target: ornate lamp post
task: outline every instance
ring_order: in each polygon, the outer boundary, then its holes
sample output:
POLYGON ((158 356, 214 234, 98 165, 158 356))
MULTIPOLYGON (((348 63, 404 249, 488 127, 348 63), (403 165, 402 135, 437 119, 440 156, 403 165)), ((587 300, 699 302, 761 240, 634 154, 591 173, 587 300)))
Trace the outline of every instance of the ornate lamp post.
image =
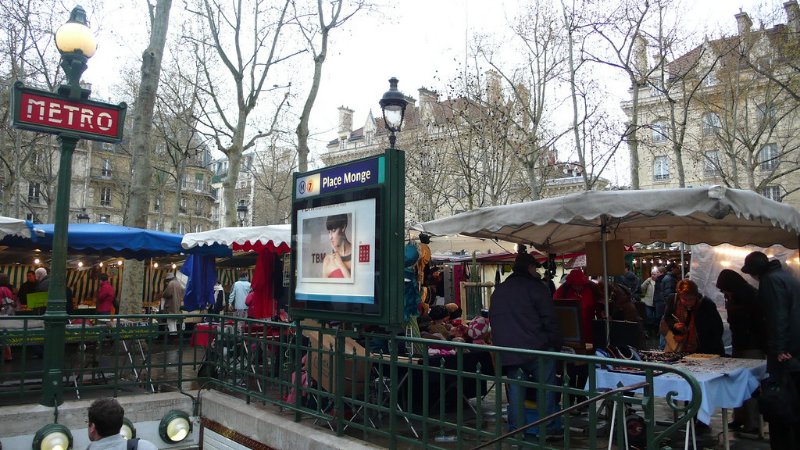
MULTIPOLYGON (((66 328, 66 262, 71 169, 73 152, 80 136, 69 132, 61 132, 58 136, 61 146, 60 164, 58 174, 52 257, 47 309, 45 315, 45 336, 44 365, 46 370, 43 382, 41 404, 48 406, 55 406, 62 403, 63 389, 64 335, 66 328)), ((55 35, 56 45, 61 55, 61 66, 66 76, 67 84, 59 86, 58 94, 68 100, 78 101, 87 99, 91 91, 80 87, 80 77, 87 67, 86 62, 96 51, 96 42, 87 24, 85 10, 77 5, 71 12, 69 20, 57 30, 55 35)))
POLYGON ((248 208, 245 202, 245 200, 239 200, 239 202, 236 208, 238 219, 239 217, 240 227, 243 227, 248 213, 248 208))
POLYGON ((404 118, 405 109, 408 103, 403 94, 397 89, 398 79, 394 77, 389 79, 390 87, 389 91, 385 92, 379 103, 381 107, 383 115, 385 127, 390 132, 389 139, 391 149, 395 149, 396 137, 396 133, 400 131, 404 118))

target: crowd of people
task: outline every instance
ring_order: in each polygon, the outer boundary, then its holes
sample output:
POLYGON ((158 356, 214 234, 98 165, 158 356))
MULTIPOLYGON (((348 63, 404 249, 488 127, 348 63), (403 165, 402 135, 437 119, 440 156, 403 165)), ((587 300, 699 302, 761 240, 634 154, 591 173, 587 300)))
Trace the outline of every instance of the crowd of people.
MULTIPOLYGON (((758 282, 758 289, 735 271, 728 269, 720 271, 715 287, 724 294, 734 358, 766 358, 769 378, 779 380, 787 393, 796 399, 800 389, 800 282, 784 270, 778 260, 770 261, 763 252, 752 252, 740 271, 758 282)), ((672 263, 664 267, 653 267, 648 278, 641 282, 628 265, 625 274, 616 278, 609 297, 611 319, 639 322, 652 340, 658 335, 662 351, 725 355, 722 319, 715 303, 702 294, 694 281, 682 278, 680 265, 672 263)), ((579 300, 580 320, 584 330, 591 330, 591 321, 603 317, 604 289, 578 270, 571 271, 554 293, 537 270, 541 265, 527 252, 520 252, 515 261, 512 274, 496 287, 492 295, 489 316, 493 330, 492 339, 496 346, 547 351, 560 351, 563 341, 554 303, 562 299, 579 300)), ((800 421, 800 403, 788 417, 771 415, 752 400, 735 410, 734 419, 730 426, 736 430, 754 433, 759 422, 759 413, 764 415, 770 427, 772 449, 800 448, 797 425, 800 421)), ((554 383, 556 371, 552 360, 511 353, 501 353, 503 372, 550 384, 554 383)), ((525 389, 509 388, 508 424, 510 431, 518 428, 525 412, 518 410, 526 395, 525 389)), ((556 395, 547 397, 547 412, 557 411, 556 395)), ((547 434, 559 434, 558 424, 553 422, 547 434)), ((591 333, 585 333, 586 341, 591 342, 591 333)))

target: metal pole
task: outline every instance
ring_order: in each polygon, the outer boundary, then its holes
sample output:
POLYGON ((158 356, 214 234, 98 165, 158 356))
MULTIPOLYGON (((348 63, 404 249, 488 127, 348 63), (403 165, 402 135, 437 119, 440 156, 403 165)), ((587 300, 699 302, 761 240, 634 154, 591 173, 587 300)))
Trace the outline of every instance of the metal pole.
POLYGON ((61 155, 58 176, 54 230, 47 308, 44 318, 45 333, 44 354, 44 376, 40 404, 47 406, 57 406, 63 402, 63 389, 64 337, 67 319, 66 308, 66 266, 69 206, 72 157, 79 138, 62 134, 58 138, 61 144, 61 155))
POLYGON ((605 325, 606 345, 611 345, 610 340, 610 322, 609 299, 609 287, 607 261, 607 247, 606 249, 607 241, 606 235, 607 229, 607 218, 604 214, 601 218, 601 251, 603 263, 603 274, 604 296, 605 299, 604 304, 606 320, 605 321, 605 325))

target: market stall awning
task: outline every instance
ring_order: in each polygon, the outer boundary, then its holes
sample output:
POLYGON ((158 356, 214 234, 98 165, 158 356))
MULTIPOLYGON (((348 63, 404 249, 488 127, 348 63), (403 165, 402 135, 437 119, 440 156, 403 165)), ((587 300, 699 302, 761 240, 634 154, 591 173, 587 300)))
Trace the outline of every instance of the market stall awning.
POLYGON ((189 250, 210 246, 221 245, 229 247, 236 251, 252 251, 259 252, 264 249, 280 254, 287 252, 290 248, 291 224, 286 224, 274 225, 247 227, 229 227, 194 233, 189 233, 183 236, 181 244, 184 249, 189 250))
POLYGON ((31 222, 24 220, 0 216, 0 239, 3 239, 7 235, 30 239, 32 235, 32 226, 31 222))
POLYGON ((414 226, 419 230, 437 235, 461 234, 528 244, 543 252, 560 253, 583 250, 586 243, 599 241, 601 228, 606 228, 608 239, 621 239, 627 244, 660 242, 672 242, 745 245, 749 244, 765 247, 775 244, 797 249, 800 232, 800 212, 791 206, 768 199, 752 191, 733 189, 720 186, 708 186, 696 188, 617 191, 590 191, 565 196, 509 205, 482 208, 414 226))
MULTIPOLYGON (((219 256, 229 256, 232 252, 225 245, 210 246, 190 252, 181 247, 181 235, 152 230, 121 226, 104 223, 88 224, 77 224, 73 223, 68 225, 68 241, 67 245, 69 252, 97 254, 133 259, 142 259, 180 253, 198 253, 219 256)), ((5 237, 4 241, 10 246, 34 247, 44 250, 52 249, 54 229, 54 224, 38 224, 33 226, 36 237, 36 242, 21 239, 5 237)))

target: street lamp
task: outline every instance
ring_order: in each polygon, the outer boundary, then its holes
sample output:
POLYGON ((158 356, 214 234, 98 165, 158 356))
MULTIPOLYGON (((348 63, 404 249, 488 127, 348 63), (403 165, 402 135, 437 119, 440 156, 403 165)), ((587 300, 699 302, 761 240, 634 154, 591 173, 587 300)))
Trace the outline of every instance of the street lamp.
POLYGON ((238 219, 239 217, 240 227, 243 227, 246 218, 248 213, 248 208, 246 204, 245 205, 245 200, 240 200, 236 208, 238 219))
MULTIPOLYGON (((62 368, 64 364, 64 335, 67 318, 66 311, 66 266, 70 184, 72 157, 80 135, 69 131, 62 131, 57 135, 61 145, 60 164, 58 174, 50 281, 48 293, 47 309, 44 318, 46 335, 44 358, 45 373, 43 381, 41 404, 47 406, 56 406, 62 403, 63 391, 62 368)), ((87 67, 86 62, 96 51, 96 42, 87 25, 86 14, 81 6, 76 6, 71 12, 69 20, 56 31, 55 40, 61 56, 61 66, 66 76, 67 84, 59 86, 58 95, 66 100, 79 101, 87 99, 91 90, 80 88, 80 77, 87 67)))
POLYGON ((391 149, 395 149, 396 137, 395 133, 400 131, 404 117, 404 113, 408 102, 403 94, 397 89, 398 79, 394 77, 389 79, 390 87, 389 91, 385 92, 379 103, 381 107, 383 115, 385 127, 390 133, 389 140, 391 149))

